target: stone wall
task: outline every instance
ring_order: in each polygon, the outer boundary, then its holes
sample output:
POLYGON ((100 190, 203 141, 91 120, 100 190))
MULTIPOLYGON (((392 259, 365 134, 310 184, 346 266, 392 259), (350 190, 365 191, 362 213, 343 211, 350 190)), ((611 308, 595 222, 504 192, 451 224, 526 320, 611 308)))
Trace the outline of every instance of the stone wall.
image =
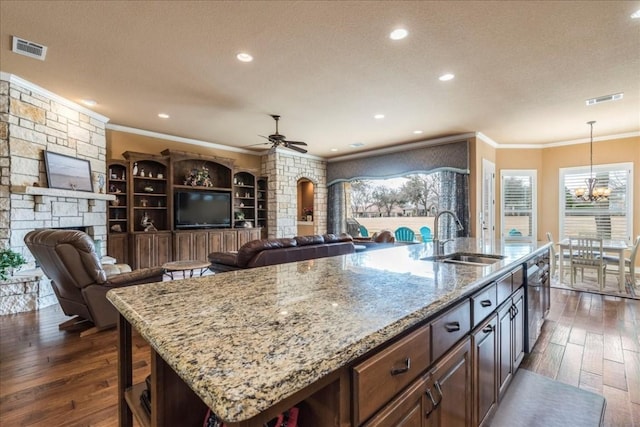
POLYGON ((57 299, 51 286, 51 281, 38 269, 27 272, 21 272, 0 283, 0 315, 12 314, 35 310, 52 305, 57 304, 57 299))
POLYGON ((285 149, 278 149, 262 157, 262 174, 268 177, 268 236, 276 238, 297 236, 297 184, 299 179, 306 178, 314 183, 314 234, 322 234, 326 232, 327 222, 326 214, 327 208, 326 161, 308 156, 302 156, 285 149))
POLYGON ((48 187, 43 152, 46 150, 90 161, 94 183, 94 191, 99 192, 97 181, 99 175, 106 175, 106 149, 105 126, 108 119, 12 75, 0 74, 0 159, 0 248, 10 248, 21 253, 29 260, 33 260, 23 241, 27 232, 37 228, 86 227, 88 232, 94 239, 106 242, 106 200, 88 199, 86 192, 79 199, 72 190, 58 190, 42 195, 25 194, 24 187, 48 187))

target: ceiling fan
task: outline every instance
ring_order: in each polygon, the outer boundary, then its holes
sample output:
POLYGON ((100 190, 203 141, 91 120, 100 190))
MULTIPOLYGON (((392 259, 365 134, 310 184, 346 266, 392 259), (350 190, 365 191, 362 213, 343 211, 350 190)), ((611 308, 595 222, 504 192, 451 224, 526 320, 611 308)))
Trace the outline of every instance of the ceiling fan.
POLYGON ((272 148, 274 149, 279 146, 285 147, 301 153, 307 153, 306 149, 299 147, 308 145, 304 142, 298 141, 291 141, 286 139, 285 135, 280 134, 278 130, 278 122, 281 116, 277 115, 270 115, 275 120, 276 124, 276 128, 275 133, 268 136, 269 137, 258 135, 267 139, 272 144, 272 148))

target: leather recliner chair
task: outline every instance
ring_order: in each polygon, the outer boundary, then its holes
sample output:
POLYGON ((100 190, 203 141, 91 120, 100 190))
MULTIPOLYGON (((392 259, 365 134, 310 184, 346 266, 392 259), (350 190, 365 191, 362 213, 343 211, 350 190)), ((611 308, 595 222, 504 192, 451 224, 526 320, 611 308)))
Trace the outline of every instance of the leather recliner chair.
POLYGON ((116 326, 118 317, 117 309, 106 299, 106 294, 110 289, 138 284, 162 281, 164 270, 160 267, 135 270, 119 274, 107 275, 96 254, 93 240, 85 232, 72 230, 40 229, 29 232, 25 237, 25 243, 40 266, 43 272, 52 282, 52 286, 62 309, 66 315, 75 317, 59 325, 59 329, 69 329, 83 324, 94 325, 90 329, 84 330, 79 336, 84 336, 116 326))

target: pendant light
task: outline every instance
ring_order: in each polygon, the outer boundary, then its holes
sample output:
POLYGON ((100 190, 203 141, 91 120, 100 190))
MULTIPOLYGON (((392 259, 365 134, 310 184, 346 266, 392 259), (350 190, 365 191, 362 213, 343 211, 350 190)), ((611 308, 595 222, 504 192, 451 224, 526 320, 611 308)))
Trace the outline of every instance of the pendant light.
POLYGON ((597 179, 593 175, 593 125, 596 121, 590 121, 586 123, 590 126, 590 176, 585 180, 586 188, 577 188, 574 193, 576 198, 587 202, 592 202, 606 201, 611 193, 611 189, 607 187, 597 187, 597 179))

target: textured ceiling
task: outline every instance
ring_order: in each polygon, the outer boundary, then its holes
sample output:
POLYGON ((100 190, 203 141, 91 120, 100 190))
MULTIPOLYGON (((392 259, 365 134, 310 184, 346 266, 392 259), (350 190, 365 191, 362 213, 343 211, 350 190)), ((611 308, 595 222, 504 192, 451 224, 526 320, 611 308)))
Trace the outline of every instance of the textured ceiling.
POLYGON ((238 147, 265 142, 258 136, 273 133, 275 124, 268 114, 281 114, 280 131, 291 139, 307 141, 311 155, 330 157, 460 133, 480 132, 500 144, 540 144, 588 138, 587 120, 595 120, 594 137, 640 131, 640 19, 631 20, 630 15, 640 8, 640 1, 387 2, 383 1, 304 2, 112 1, 5 1, 0 1, 0 71, 11 73, 75 102, 87 97, 99 101, 93 110, 109 118, 112 124, 238 147), (11 35, 49 46, 46 61, 34 60, 11 52, 11 35), (585 99, 624 91, 624 100, 586 107, 585 99), (399 26, 409 29, 408 38, 393 42, 387 34, 399 26), (251 53, 256 60, 247 64, 234 58, 241 50, 251 53), (446 71, 457 75, 452 82, 440 82, 437 78, 446 71), (156 117, 160 111, 172 115, 167 121, 156 117), (383 121, 372 118, 375 113, 385 113, 383 121), (348 147, 357 141, 366 144, 356 149, 348 147))

